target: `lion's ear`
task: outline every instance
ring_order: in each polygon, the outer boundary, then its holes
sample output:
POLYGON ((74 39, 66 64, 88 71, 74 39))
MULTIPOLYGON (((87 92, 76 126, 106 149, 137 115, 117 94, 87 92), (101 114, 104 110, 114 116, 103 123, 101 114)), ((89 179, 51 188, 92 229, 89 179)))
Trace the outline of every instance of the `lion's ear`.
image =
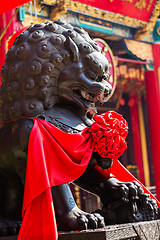
POLYGON ((68 36, 67 35, 66 43, 65 41, 66 47, 72 54, 73 58, 74 63, 75 62, 78 62, 79 60, 79 50, 77 46, 72 39, 68 36))

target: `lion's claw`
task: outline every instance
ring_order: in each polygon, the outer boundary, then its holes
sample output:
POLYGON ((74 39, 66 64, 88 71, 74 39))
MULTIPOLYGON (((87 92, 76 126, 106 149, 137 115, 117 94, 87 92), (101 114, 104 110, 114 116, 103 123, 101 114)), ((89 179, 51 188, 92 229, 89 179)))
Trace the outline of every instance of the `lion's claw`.
POLYGON ((65 215, 61 216, 62 217, 57 218, 58 229, 61 231, 62 231, 81 230, 101 228, 105 226, 104 219, 100 214, 88 213, 82 211, 76 206, 69 212, 65 215))
POLYGON ((103 217, 98 213, 93 213, 93 215, 97 218, 98 228, 103 228, 105 226, 104 217, 103 217))
POLYGON ((78 230, 86 230, 88 225, 88 218, 87 220, 86 216, 82 215, 78 217, 77 218, 77 226, 78 230))

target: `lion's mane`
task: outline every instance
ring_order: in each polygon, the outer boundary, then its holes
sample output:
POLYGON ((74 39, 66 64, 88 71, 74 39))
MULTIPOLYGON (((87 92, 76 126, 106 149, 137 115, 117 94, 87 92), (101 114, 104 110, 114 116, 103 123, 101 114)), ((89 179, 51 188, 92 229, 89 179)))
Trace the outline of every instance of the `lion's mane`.
POLYGON ((87 55, 95 51, 100 51, 99 46, 89 37, 88 33, 81 28, 72 26, 61 20, 58 20, 54 22, 39 23, 31 26, 17 37, 13 46, 6 55, 5 63, 1 71, 2 83, 0 90, 0 103, 1 107, 0 112, 0 122, 18 118, 22 116, 33 116, 42 113, 46 110, 51 108, 58 102, 57 89, 57 82, 60 74, 64 69, 68 65, 72 62, 77 61, 83 56, 87 55))

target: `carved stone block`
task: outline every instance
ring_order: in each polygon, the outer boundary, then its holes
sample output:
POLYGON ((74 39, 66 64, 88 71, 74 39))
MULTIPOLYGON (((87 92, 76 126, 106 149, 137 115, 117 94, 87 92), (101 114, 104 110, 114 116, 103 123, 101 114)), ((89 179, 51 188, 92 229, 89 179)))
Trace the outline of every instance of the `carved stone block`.
MULTIPOLYGON (((132 223, 115 225, 105 226, 107 227, 95 230, 71 231, 73 232, 63 232, 59 233, 59 240, 159 240, 160 238, 160 220, 156 220, 154 221, 149 221, 136 223, 132 223)), ((17 240, 17 236, 11 236, 9 237, 1 237, 0 240, 17 240)))
POLYGON ((110 226, 105 227, 104 229, 90 230, 82 231, 78 232, 60 233, 59 236, 59 240, 110 240, 156 240, 160 239, 160 220, 156 220, 154 221, 142 222, 136 223, 122 224, 110 226))

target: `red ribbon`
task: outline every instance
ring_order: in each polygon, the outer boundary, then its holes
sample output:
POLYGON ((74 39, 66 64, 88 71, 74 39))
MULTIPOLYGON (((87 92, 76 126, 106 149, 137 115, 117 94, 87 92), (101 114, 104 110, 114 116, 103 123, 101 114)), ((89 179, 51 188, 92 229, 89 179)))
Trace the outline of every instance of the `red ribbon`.
POLYGON ((79 134, 67 134, 46 121, 38 119, 34 119, 34 125, 31 131, 29 142, 26 174, 22 216, 23 218, 22 224, 18 238, 18 240, 57 240, 58 238, 55 216, 51 191, 51 187, 69 182, 74 180, 81 176, 85 170, 91 157, 93 149, 92 149, 89 135, 86 131, 79 134))

